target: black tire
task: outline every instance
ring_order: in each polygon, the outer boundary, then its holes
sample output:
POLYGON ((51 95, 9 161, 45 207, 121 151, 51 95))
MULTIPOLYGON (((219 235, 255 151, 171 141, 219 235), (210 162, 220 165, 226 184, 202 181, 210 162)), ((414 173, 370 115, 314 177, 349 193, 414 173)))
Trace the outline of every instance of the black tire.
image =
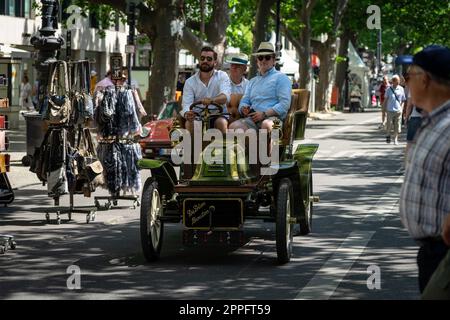
POLYGON ((145 183, 142 194, 140 221, 140 229, 142 250, 146 260, 151 262, 159 260, 162 244, 164 227, 163 222, 158 218, 162 213, 162 205, 159 192, 157 186, 157 182, 150 178, 145 183))
POLYGON ((308 201, 309 205, 305 207, 305 215, 302 220, 301 218, 299 223, 300 227, 300 235, 305 235, 309 234, 312 230, 312 226, 313 206, 313 202, 311 199, 313 195, 313 188, 312 173, 310 173, 309 180, 308 194, 309 198, 308 201))
POLYGON ((23 157, 21 161, 22 165, 27 167, 31 165, 32 159, 33 158, 29 155, 27 155, 23 157))
POLYGON ((276 222, 276 244, 278 263, 283 264, 289 262, 292 254, 293 230, 293 226, 290 222, 290 218, 294 211, 294 207, 292 186, 291 182, 287 177, 280 181, 276 205, 277 209, 276 222))

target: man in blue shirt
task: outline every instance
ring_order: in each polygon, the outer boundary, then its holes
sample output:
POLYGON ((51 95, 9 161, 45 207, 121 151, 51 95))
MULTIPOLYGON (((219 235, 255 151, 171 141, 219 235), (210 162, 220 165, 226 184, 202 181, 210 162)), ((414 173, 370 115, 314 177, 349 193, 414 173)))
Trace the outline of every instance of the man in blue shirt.
POLYGON ((265 129, 271 131, 276 118, 284 120, 289 110, 291 99, 291 81, 286 75, 280 72, 275 69, 275 53, 274 46, 269 42, 262 42, 257 51, 253 55, 257 57, 257 63, 259 71, 258 75, 251 79, 246 88, 244 95, 240 101, 239 112, 243 118, 230 124, 229 129, 243 129, 244 131, 250 129, 265 129))
POLYGON ((391 142, 391 131, 394 130, 394 144, 397 145, 398 143, 398 136, 401 131, 401 123, 402 113, 404 105, 406 98, 403 87, 400 84, 400 78, 397 74, 392 77, 392 86, 386 89, 385 94, 384 107, 387 112, 386 135, 386 142, 389 143, 391 142))

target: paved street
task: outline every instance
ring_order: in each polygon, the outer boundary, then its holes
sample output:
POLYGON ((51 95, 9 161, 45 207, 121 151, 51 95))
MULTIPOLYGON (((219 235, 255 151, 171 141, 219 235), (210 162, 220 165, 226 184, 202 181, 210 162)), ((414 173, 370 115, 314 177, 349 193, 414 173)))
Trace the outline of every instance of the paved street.
MULTIPOLYGON (((402 181, 405 141, 403 133, 399 145, 386 144, 383 132, 378 129, 380 112, 374 110, 363 113, 338 113, 320 120, 309 120, 306 134, 307 141, 319 143, 320 147, 313 163, 314 181, 314 193, 320 196, 320 203, 314 205, 313 231, 309 236, 295 236, 294 256, 289 264, 281 266, 276 263, 275 224, 249 220, 245 226, 247 244, 236 250, 183 247, 181 243, 181 224, 166 224, 161 261, 152 264, 146 263, 141 252, 139 232, 139 209, 130 208, 131 202, 119 201, 119 207, 108 211, 98 211, 94 222, 86 224, 85 214, 74 214, 72 221, 67 222, 64 215, 62 224, 46 223, 44 216, 47 209, 52 207, 52 200, 46 197, 46 190, 35 177, 16 161, 9 176, 15 189, 16 199, 10 207, 0 209, 0 233, 14 234, 18 245, 17 249, 0 256, 0 299, 241 299, 418 299, 417 268, 415 261, 417 247, 402 226, 398 216, 398 197, 402 181), (81 290, 68 290, 66 284, 69 275, 65 271, 72 264, 81 268, 81 290), (379 268, 381 281, 379 289, 370 290, 367 285, 368 268, 379 268)), ((20 159, 25 149, 23 134, 15 133, 11 137, 13 161, 20 159)), ((94 199, 75 196, 75 205, 93 206, 94 199)), ((61 204, 68 205, 68 197, 63 197, 61 204)), ((99 190, 98 195, 107 193, 99 190)))

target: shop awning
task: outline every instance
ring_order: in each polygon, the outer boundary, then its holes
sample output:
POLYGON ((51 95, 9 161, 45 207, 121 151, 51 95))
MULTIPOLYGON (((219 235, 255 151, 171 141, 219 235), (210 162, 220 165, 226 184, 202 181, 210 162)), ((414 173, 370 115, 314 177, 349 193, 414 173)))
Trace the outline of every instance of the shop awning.
POLYGON ((31 58, 32 53, 28 51, 13 47, 4 44, 0 44, 0 57, 11 58, 31 58))

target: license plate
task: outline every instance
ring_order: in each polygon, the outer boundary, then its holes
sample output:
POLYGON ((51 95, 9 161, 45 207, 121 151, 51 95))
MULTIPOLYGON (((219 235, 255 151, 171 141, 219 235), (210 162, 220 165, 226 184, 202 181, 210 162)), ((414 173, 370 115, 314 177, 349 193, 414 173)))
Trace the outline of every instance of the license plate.
POLYGON ((159 155, 164 156, 170 156, 171 154, 171 149, 160 149, 159 154, 159 155))
POLYGON ((243 223, 243 203, 241 199, 237 198, 227 199, 229 198, 200 198, 189 198, 184 200, 183 205, 183 222, 185 227, 195 229, 239 229, 243 223))
POLYGON ((153 154, 153 149, 145 149, 145 153, 148 154, 153 154))

